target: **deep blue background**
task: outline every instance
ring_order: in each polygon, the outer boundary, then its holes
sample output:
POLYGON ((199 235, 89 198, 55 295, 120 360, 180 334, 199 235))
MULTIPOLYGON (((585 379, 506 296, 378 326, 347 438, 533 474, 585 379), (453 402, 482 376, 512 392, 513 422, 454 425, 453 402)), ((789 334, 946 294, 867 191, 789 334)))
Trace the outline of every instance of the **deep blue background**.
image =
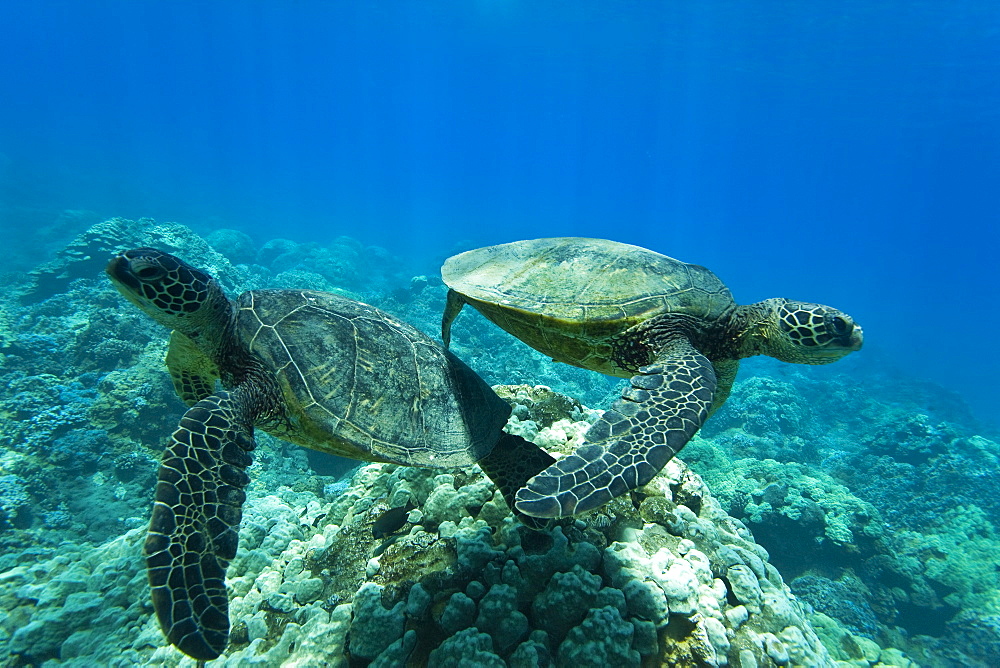
POLYGON ((460 241, 485 244, 538 236, 580 234, 634 242, 717 271, 743 303, 778 295, 835 304, 864 324, 872 363, 890 362, 962 392, 984 418, 996 418, 1000 308, 996 271, 1000 217, 1000 4, 994 0, 923 2, 547 2, 541 1, 367 2, 42 2, 0 3, 0 229, 20 230, 24 211, 72 209, 243 229, 262 241, 277 236, 324 242, 344 233, 424 263, 427 272, 460 241))

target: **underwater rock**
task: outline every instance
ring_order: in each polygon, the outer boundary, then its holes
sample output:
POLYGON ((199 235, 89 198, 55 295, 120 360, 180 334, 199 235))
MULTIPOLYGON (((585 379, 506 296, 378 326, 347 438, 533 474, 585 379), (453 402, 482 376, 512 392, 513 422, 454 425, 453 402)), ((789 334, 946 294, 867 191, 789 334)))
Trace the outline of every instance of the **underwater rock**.
POLYGON ((799 443, 815 429, 810 402, 788 382, 764 376, 751 376, 739 382, 739 389, 706 425, 704 435, 714 435, 735 427, 752 436, 763 437, 775 442, 791 438, 798 439, 799 443))
POLYGON ((0 475, 0 532, 8 528, 27 528, 32 524, 33 518, 32 500, 27 482, 18 476, 11 474, 0 475))
POLYGON ((133 637, 119 645, 107 643, 109 632, 128 638, 135 635, 139 626, 151 626, 149 595, 139 549, 145 530, 144 526, 97 548, 64 544, 60 554, 49 559, 18 566, 0 574, 1 637, 9 638, 4 652, 10 659, 35 663, 52 660, 86 657, 94 665, 110 665, 115 660, 140 662, 139 654, 129 649, 137 639, 133 637))
POLYGON ((948 453, 951 449, 951 444, 959 435, 946 424, 932 425, 927 415, 917 414, 903 420, 885 423, 867 439, 868 450, 875 455, 887 455, 897 461, 918 466, 928 461, 931 457, 948 453))
POLYGON ((270 268, 276 259, 283 256, 296 253, 298 248, 298 244, 291 240, 280 238, 276 238, 267 241, 261 246, 257 253, 255 260, 257 264, 270 268))
MULTIPOLYGON (((918 664, 896 648, 882 648, 869 638, 852 634, 841 626, 836 620, 822 613, 818 612, 810 615, 810 620, 817 633, 823 640, 825 646, 829 648, 831 656, 836 661, 838 666, 898 666, 904 668, 916 668, 918 664)), ((956 665, 974 665, 967 659, 956 665)), ((925 665, 942 666, 940 662, 935 661, 925 665)))
POLYGON ((865 596, 864 586, 856 580, 838 581, 812 575, 797 577, 790 584, 792 591, 797 597, 811 605, 815 611, 827 614, 839 621, 856 634, 873 638, 878 635, 878 622, 865 596))
POLYGON ((430 653, 428 660, 428 665, 440 666, 444 668, 462 668, 466 666, 482 666, 486 668, 506 668, 507 664, 492 651, 494 645, 489 635, 480 632, 474 628, 466 628, 447 639, 430 653))
MULTIPOLYGON (((953 654, 956 660, 971 658, 982 661, 985 666, 996 661, 1000 654, 1000 612, 993 612, 985 615, 979 614, 972 610, 964 610, 949 622, 952 638, 959 643, 957 647, 962 650, 953 654)), ((995 605, 990 608, 996 611, 995 605)))
POLYGON ((249 264, 254 261, 257 254, 257 250, 251 237, 242 231, 225 228, 219 228, 208 234, 205 238, 206 242, 215 250, 224 255, 235 264, 249 264))
POLYGON ((237 268, 188 227, 175 223, 160 223, 148 218, 132 221, 121 218, 113 218, 94 225, 78 236, 51 261, 41 265, 30 273, 31 281, 22 291, 22 302, 35 303, 67 291, 70 282, 78 278, 91 279, 103 276, 104 267, 111 256, 123 249, 150 246, 169 252, 182 252, 189 261, 213 275, 227 291, 234 291, 237 285, 242 286, 239 291, 260 287, 247 269, 237 268))
POLYGON ((382 601, 383 587, 373 583, 366 583, 356 593, 353 600, 354 621, 351 626, 348 638, 348 650, 352 657, 371 660, 378 656, 403 635, 405 619, 404 615, 405 603, 401 600, 388 609, 383 606, 382 601))
MULTIPOLYGON (((754 451, 762 441, 730 428, 710 440, 696 437, 683 454, 703 476, 728 512, 746 522, 759 542, 774 552, 774 563, 805 602, 838 619, 838 631, 823 637, 828 647, 846 633, 854 644, 876 641, 906 649, 905 659, 928 665, 977 665, 976 644, 948 640, 960 636, 958 619, 981 619, 999 608, 1000 574, 992 565, 999 540, 995 527, 998 498, 995 494, 999 446, 980 436, 957 436, 944 426, 928 431, 926 419, 894 416, 875 423, 879 434, 907 434, 939 443, 905 448, 903 457, 920 451, 919 464, 901 462, 887 455, 872 455, 853 442, 828 455, 822 466, 758 459, 754 455, 773 450, 754 451)), ((849 651, 842 660, 857 660, 849 651)))
POLYGON ((437 625, 447 634, 452 635, 461 630, 471 627, 476 619, 476 602, 463 592, 459 591, 449 597, 437 625))
POLYGON ((640 655, 632 646, 635 633, 634 626, 623 619, 619 610, 611 606, 589 610, 585 619, 571 630, 559 648, 559 665, 598 668, 606 666, 636 667, 640 665, 640 655))
POLYGON ((404 280, 399 269, 400 262, 391 257, 385 249, 373 246, 366 247, 352 237, 340 236, 327 247, 314 242, 299 243, 286 239, 271 239, 264 243, 256 255, 255 262, 280 276, 286 274, 279 281, 278 287, 287 288, 306 287, 310 289, 337 292, 350 291, 365 301, 376 302, 375 295, 387 291, 390 283, 401 284, 404 280), (318 281, 306 283, 306 276, 318 277, 318 281))
POLYGON ((306 289, 337 293, 355 299, 346 291, 336 288, 327 278, 316 272, 306 270, 299 268, 293 268, 277 274, 270 283, 270 287, 277 289, 306 289))
POLYGON ((794 554, 782 554, 779 558, 784 565, 821 560, 823 556, 832 554, 849 555, 860 553, 871 555, 874 545, 886 532, 879 514, 872 505, 857 498, 845 487, 826 474, 799 464, 749 458, 732 460, 718 447, 702 439, 695 439, 689 453, 728 512, 744 521, 765 544, 778 544, 782 541, 793 540, 803 547, 794 554))
POLYGON ((584 421, 592 422, 598 420, 601 412, 586 409, 578 400, 552 390, 545 385, 502 385, 497 388, 498 395, 512 405, 514 415, 523 420, 531 419, 539 429, 550 427, 559 420, 584 421))
POLYGON ((529 624, 527 616, 518 609, 517 589, 508 584, 499 583, 493 585, 478 603, 478 613, 474 625, 492 638, 497 651, 504 654, 529 633, 529 624))

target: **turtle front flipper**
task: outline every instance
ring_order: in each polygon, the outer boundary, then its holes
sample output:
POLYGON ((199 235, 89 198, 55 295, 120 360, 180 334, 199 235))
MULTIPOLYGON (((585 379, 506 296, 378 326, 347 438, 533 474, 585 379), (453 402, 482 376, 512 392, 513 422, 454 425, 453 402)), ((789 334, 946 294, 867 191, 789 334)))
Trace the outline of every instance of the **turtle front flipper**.
POLYGON ((187 406, 192 406, 199 401, 214 394, 216 382, 220 376, 217 365, 197 347, 195 343, 186 335, 177 330, 172 330, 165 362, 167 366, 177 395, 187 406))
POLYGON ((230 630, 225 575, 228 564, 236 555, 239 529, 248 477, 244 470, 252 461, 249 451, 254 449, 253 427, 241 402, 223 391, 199 401, 185 413, 164 452, 159 470, 151 521, 144 548, 153 605, 160 624, 169 641, 186 654, 198 660, 214 660, 226 649, 230 630))
POLYGON ((550 522, 521 513, 515 506, 516 493, 532 478, 555 463, 555 459, 541 448, 519 436, 503 432, 501 438, 490 453, 478 462, 485 473, 497 486, 515 517, 528 527, 537 530, 545 529, 550 522))
POLYGON ((516 508, 529 516, 546 518, 565 517, 592 510, 629 491, 647 484, 692 437, 708 416, 716 386, 716 375, 712 364, 685 339, 678 339, 663 348, 653 364, 640 368, 622 395, 586 433, 585 444, 532 479, 517 494, 516 508))

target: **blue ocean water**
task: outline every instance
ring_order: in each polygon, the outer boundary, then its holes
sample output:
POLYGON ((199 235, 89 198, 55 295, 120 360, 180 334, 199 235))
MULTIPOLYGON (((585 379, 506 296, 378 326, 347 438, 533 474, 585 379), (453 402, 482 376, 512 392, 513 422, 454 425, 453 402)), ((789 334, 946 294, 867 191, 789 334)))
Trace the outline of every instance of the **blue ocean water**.
MULTIPOLYGON (((711 267, 744 303, 778 295, 838 305, 863 323, 880 364, 894 364, 960 392, 984 419, 996 421, 998 361, 991 351, 1000 325, 997 283, 1000 78, 995 76, 1000 50, 1000 12, 992 2, 862 2, 827 4, 791 2, 632 3, 491 1, 406 3, 258 2, 12 2, 0 8, 0 85, 5 92, 0 118, 0 202, 6 211, 86 209, 100 213, 239 228, 262 240, 275 236, 322 242, 344 233, 432 267, 457 244, 483 245, 529 237, 571 235, 609 237, 711 267)), ((8 212, 1 224, 21 228, 8 212)))
MULTIPOLYGON (((627 2, 488 0, 409 2, 149 2, 44 0, 0 3, 0 233, 7 243, 3 272, 29 272, 93 223, 116 216, 178 222, 205 236, 222 227, 247 233, 258 246, 276 238, 328 246, 344 235, 388 253, 367 253, 340 287, 364 293, 368 276, 389 294, 417 275, 435 276, 443 259, 462 249, 542 236, 593 236, 635 244, 714 270, 743 304, 778 296, 830 304, 850 313, 865 329, 865 349, 830 368, 777 371, 769 362, 747 361, 744 374, 762 370, 705 431, 734 457, 754 453, 754 438, 786 428, 789 442, 769 455, 781 462, 812 458, 868 502, 886 515, 897 499, 858 472, 857 462, 838 449, 855 430, 868 448, 872 476, 906 481, 913 515, 885 520, 902 533, 939 522, 935 499, 955 494, 947 519, 969 542, 913 546, 913 554, 990 553, 997 507, 991 467, 923 466, 960 438, 940 422, 966 404, 977 419, 961 427, 994 438, 1000 428, 997 340, 1000 329, 1000 75, 1000 5, 990 1, 698 2, 627 2), (878 411, 845 390, 823 395, 822 383, 846 373, 859 393, 878 380, 883 412, 905 412, 918 393, 928 414, 891 429, 872 417, 878 411), (774 422, 738 438, 723 433, 766 404, 774 422), (777 398, 784 381, 816 382, 796 401, 777 398), (802 455, 800 434, 807 434, 817 453, 802 455), (892 379, 909 394, 893 403, 892 379), (965 505, 979 494, 983 510, 965 505)), ((111 391, 107 366, 78 359, 79 379, 48 397, 39 378, 60 373, 61 338, 44 330, 55 309, 0 311, 0 352, 51 365, 11 379, 2 419, 41 424, 21 441, 2 442, 4 453, 46 451, 68 474, 105 475, 136 486, 156 469, 144 454, 101 458, 102 436, 144 433, 137 425, 78 427, 111 391), (3 333, 19 321, 18 337, 3 333)), ((836 580, 848 612, 825 611, 863 635, 888 622, 955 643, 968 636, 943 628, 972 597, 937 606, 941 618, 928 622, 918 595, 874 611, 849 581, 836 580)), ((17 520, 11 508, 31 505, 33 477, 0 457, 0 529, 69 529, 81 510, 64 504, 17 520)), ((786 493, 775 473, 748 465, 762 489, 726 489, 743 503, 758 540, 769 540, 763 499, 786 493)), ((89 527, 95 542, 144 523, 143 508, 89 527)), ((149 430, 165 437, 178 416, 145 414, 141 400, 130 398, 149 430)), ((970 595, 955 577, 935 593, 942 598, 970 595)), ((800 562, 773 557, 787 580, 804 571, 800 562)), ((831 596, 810 571, 797 590, 831 596)), ((550 382, 526 361, 518 382, 550 382)), ((106 347, 94 358, 113 361, 136 353, 106 347)), ((843 564, 818 548, 802 562, 843 564)), ((890 589, 897 585, 895 571, 867 575, 890 589)), ((614 387, 580 388, 590 404, 614 387)), ((479 369, 492 382, 506 382, 499 370, 484 363, 479 369)), ((463 352, 481 363, 489 355, 466 341, 463 352)), ((691 461, 711 462, 715 451, 691 449, 691 461)), ((434 335, 435 321, 422 311, 419 325, 434 335)), ((25 660, 45 660, 59 651, 48 647, 25 660)), ((821 499, 809 490, 795 512, 821 499)), ((90 501, 115 503, 95 492, 90 501)))

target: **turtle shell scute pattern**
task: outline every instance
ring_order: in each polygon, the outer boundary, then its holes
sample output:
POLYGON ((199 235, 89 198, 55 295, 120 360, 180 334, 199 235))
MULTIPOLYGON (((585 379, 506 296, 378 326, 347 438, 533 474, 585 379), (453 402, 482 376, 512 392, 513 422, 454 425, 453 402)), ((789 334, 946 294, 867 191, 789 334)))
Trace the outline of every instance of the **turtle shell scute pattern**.
POLYGON ((718 319, 735 305, 730 291, 711 271, 640 247, 602 239, 558 238, 522 241, 474 250, 449 258, 443 269, 444 280, 451 288, 476 301, 492 303, 501 308, 540 314, 558 321, 577 323, 641 321, 662 313, 681 313, 707 320, 718 319))
POLYGON ((279 436, 311 448, 355 459, 441 467, 466 467, 488 454, 510 410, 480 379, 461 373, 464 365, 419 330, 371 306, 328 293, 310 291, 262 290, 247 292, 237 300, 237 332, 251 353, 259 357, 274 375, 283 394, 288 425, 279 436))

